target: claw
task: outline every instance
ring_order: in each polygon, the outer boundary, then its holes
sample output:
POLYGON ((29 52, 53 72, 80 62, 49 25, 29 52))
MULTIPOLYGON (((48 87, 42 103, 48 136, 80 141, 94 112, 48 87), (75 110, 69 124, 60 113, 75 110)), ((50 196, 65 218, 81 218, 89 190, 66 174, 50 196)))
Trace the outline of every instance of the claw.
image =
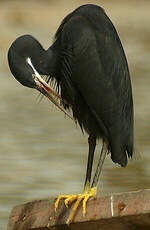
MULTIPOLYGON (((57 210, 58 206, 61 199, 65 199, 69 196, 67 195, 59 195, 55 203, 55 213, 57 210)), ((67 205, 66 206, 67 208, 67 205)))
POLYGON ((96 196, 97 188, 98 187, 92 187, 94 188, 89 188, 86 190, 85 188, 85 191, 81 194, 74 195, 76 194, 68 195, 59 195, 55 203, 55 213, 57 209, 60 201, 62 199, 64 199, 65 206, 68 208, 70 204, 71 205, 74 201, 76 201, 73 207, 72 213, 71 216, 68 221, 68 224, 72 223, 76 213, 76 211, 81 201, 83 200, 82 209, 83 216, 85 216, 86 212, 86 208, 87 202, 91 197, 95 197, 96 196))

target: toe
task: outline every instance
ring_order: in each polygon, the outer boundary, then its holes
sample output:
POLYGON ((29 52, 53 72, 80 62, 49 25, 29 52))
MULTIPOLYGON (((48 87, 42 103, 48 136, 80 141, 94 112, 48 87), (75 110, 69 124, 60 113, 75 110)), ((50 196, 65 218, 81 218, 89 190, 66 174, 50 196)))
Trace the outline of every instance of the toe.
POLYGON ((68 196, 65 200, 65 204, 68 209, 68 206, 74 202, 76 199, 77 201, 77 195, 68 195, 68 196))

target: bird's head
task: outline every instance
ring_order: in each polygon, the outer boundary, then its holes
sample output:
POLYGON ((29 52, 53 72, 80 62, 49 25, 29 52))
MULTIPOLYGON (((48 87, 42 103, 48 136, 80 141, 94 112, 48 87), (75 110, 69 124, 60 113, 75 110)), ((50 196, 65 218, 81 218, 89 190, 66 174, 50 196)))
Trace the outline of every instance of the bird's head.
POLYGON ((10 47, 8 53, 8 61, 10 69, 14 77, 23 85, 32 88, 36 88, 36 86, 37 82, 36 82, 34 77, 33 77, 35 73, 35 69, 41 74, 45 75, 49 75, 50 70, 49 69, 51 58, 47 51, 43 49, 41 45, 35 38, 30 35, 23 35, 15 40, 10 47))
POLYGON ((55 56, 51 50, 52 49, 48 49, 48 51, 44 50, 40 43, 34 38, 32 36, 28 35, 23 35, 15 40, 10 47, 8 53, 8 61, 10 69, 14 77, 24 86, 37 89, 41 93, 47 97, 60 109, 66 114, 70 116, 62 107, 55 98, 55 97, 61 100, 61 96, 51 88, 49 84, 42 78, 40 74, 45 75, 50 75, 54 73, 55 69, 55 60, 56 60, 55 56))

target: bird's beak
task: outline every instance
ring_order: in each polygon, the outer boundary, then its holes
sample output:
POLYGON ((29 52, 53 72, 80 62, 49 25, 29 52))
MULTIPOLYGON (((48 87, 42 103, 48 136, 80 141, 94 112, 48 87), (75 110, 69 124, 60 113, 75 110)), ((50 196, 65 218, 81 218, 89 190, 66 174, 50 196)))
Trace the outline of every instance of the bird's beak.
POLYGON ((34 72, 34 74, 32 75, 35 81, 36 85, 36 89, 45 96, 53 103, 62 111, 70 118, 74 120, 74 118, 62 107, 58 101, 59 98, 59 101, 62 101, 62 99, 60 95, 51 88, 49 84, 48 85, 46 81, 44 81, 44 80, 37 71, 34 67, 32 63, 30 58, 28 58, 27 61, 29 65, 30 65, 34 72))

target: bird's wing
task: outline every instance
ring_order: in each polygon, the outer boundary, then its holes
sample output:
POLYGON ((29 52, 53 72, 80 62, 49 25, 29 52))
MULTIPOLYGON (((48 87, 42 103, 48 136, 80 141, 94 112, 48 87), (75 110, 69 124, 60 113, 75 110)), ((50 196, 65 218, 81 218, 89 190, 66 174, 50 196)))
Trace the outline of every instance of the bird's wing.
MULTIPOLYGON (((133 127, 132 129, 133 123, 132 94, 130 78, 126 58, 119 38, 115 29, 110 21, 105 20, 109 22, 98 26, 97 22, 91 22, 84 17, 78 16, 73 18, 63 27, 62 40, 63 47, 66 53, 65 62, 63 62, 63 70, 65 68, 64 77, 68 83, 68 90, 70 86, 70 97, 72 92, 74 92, 74 96, 79 93, 83 97, 85 102, 99 125, 103 127, 105 135, 110 142, 114 143, 115 138, 115 145, 114 149, 117 154, 122 151, 124 157, 128 142, 132 142, 132 137, 133 127), (119 134, 124 131, 124 136, 119 134), (118 146, 120 142, 120 147, 116 147, 116 142, 118 146), (123 146, 123 150, 119 150, 123 146), (69 55, 66 54, 68 50, 69 55)), ((116 160, 120 163, 122 159, 116 160)), ((126 159, 124 159, 124 166, 126 163, 126 159)))
MULTIPOLYGON (((63 63, 63 68, 64 74, 63 74, 68 82, 68 86, 74 86, 81 94, 84 98, 87 104, 95 114, 96 113, 98 117, 99 115, 109 122, 111 126, 111 120, 114 119, 113 111, 117 110, 122 103, 122 101, 128 92, 126 92, 127 84, 129 84, 129 75, 128 68, 125 56, 119 39, 114 27, 111 25, 111 29, 106 28, 103 30, 96 27, 92 26, 86 18, 81 16, 76 16, 70 20, 64 27, 62 36, 62 40, 64 52, 66 54, 63 63)), ((108 23, 107 27, 110 26, 108 23)))

